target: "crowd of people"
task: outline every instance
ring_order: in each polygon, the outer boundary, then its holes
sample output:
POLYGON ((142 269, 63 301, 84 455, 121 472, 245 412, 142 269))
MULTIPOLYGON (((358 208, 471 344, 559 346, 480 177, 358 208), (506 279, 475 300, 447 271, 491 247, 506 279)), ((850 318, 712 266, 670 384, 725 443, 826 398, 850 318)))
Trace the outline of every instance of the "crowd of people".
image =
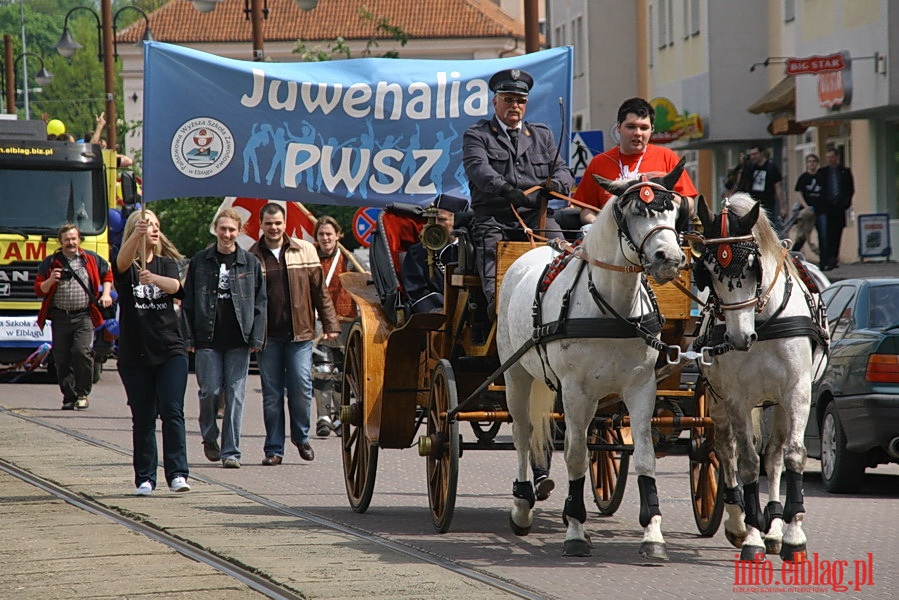
MULTIPOLYGON (((317 410, 316 435, 326 436, 337 427, 340 384, 334 374, 343 362, 343 345, 357 306, 339 283, 339 274, 358 268, 340 245, 341 225, 329 215, 317 219, 314 244, 287 236, 285 207, 270 202, 259 211, 260 239, 246 251, 236 243, 244 225, 239 212, 226 207, 215 216, 215 242, 192 257, 183 282, 177 266, 182 256, 162 232, 156 214, 147 210, 129 215, 119 252, 111 266, 97 254, 80 249, 78 228, 69 223, 59 230, 60 248, 41 264, 34 289, 43 300, 39 321, 52 320, 53 350, 65 410, 88 408, 91 388, 91 339, 111 301, 114 280, 120 311, 118 368, 132 415, 135 495, 150 495, 157 485, 156 420, 162 422, 163 466, 168 487, 177 493, 190 490, 184 417, 189 351, 195 354, 200 430, 205 458, 231 469, 241 468, 240 438, 250 357, 255 354, 260 373, 265 440, 261 465, 279 466, 284 460, 287 435, 305 462, 316 458, 311 443, 313 396, 317 410)), ((494 113, 468 128, 463 139, 463 165, 470 185, 472 218, 469 228, 476 253, 475 265, 490 318, 494 318, 496 302, 496 255, 498 242, 535 234, 547 240, 564 235, 553 217, 554 207, 574 189, 574 174, 557 154, 555 136, 547 125, 525 121, 528 96, 536 81, 523 70, 498 71, 489 81, 494 113)), ((674 151, 651 143, 656 113, 648 101, 633 97, 620 104, 614 131, 618 145, 592 158, 573 196, 585 228, 610 197, 592 178, 629 179, 673 170, 680 160, 674 151)), ((822 269, 836 268, 842 230, 855 188, 850 170, 842 166, 836 148, 827 149, 827 166, 819 169, 817 156, 809 155, 794 188, 804 217, 813 212, 822 269)), ((413 312, 439 311, 443 305, 443 264, 455 261, 454 209, 437 206, 436 223, 446 229, 446 246, 435 251, 417 243, 406 254, 400 278, 413 312)), ((760 146, 754 145, 725 181, 725 197, 735 191, 750 193, 760 204, 778 230, 788 215, 780 170, 760 146)), ((675 185, 683 226, 693 213, 698 192, 686 170, 675 185)), ((534 458, 532 466, 536 499, 546 499, 555 485, 549 477, 550 456, 534 458)), ((48 138, 70 140, 62 122, 48 121, 48 138)), ((102 113, 90 141, 95 142, 105 123, 102 113)), ((797 249, 809 239, 797 238, 797 249)))

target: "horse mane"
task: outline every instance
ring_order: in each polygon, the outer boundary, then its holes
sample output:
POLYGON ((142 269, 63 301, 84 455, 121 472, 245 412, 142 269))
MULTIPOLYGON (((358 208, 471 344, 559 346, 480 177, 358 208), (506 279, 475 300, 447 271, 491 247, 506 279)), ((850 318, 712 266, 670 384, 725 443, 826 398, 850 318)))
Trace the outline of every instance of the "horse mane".
MULTIPOLYGON (((783 251, 783 246, 764 210, 760 210, 758 219, 751 230, 759 246, 764 272, 773 275, 776 265, 783 251)), ((757 202, 748 193, 738 191, 727 199, 729 212, 741 217, 747 214, 757 202)), ((793 277, 799 277, 791 260, 784 260, 785 267, 793 277)))
POLYGON ((613 229, 617 228, 617 223, 615 222, 613 204, 618 201, 618 197, 612 195, 601 210, 597 213, 595 221, 587 231, 584 237, 583 246, 587 256, 594 258, 605 256, 608 251, 608 244, 612 241, 617 244, 618 237, 613 230, 610 235, 601 233, 610 225, 613 229))

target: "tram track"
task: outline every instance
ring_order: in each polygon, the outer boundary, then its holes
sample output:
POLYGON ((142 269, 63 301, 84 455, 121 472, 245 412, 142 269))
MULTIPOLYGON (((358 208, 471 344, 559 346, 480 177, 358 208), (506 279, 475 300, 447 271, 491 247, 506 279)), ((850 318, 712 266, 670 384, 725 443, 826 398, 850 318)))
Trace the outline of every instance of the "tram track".
MULTIPOLYGON (((187 539, 168 533, 150 522, 131 516, 84 495, 75 493, 63 486, 20 468, 0 456, 0 470, 29 484, 77 508, 105 518, 168 547, 182 555, 212 568, 242 583, 268 598, 290 600, 306 598, 301 593, 261 574, 252 565, 244 565, 215 552, 201 547, 187 539)), ((439 555, 323 517, 307 510, 287 506, 263 496, 211 478, 192 475, 190 479, 219 487, 281 515, 303 520, 316 526, 343 534, 451 572, 457 575, 520 598, 539 600, 543 595, 480 571, 466 567, 439 555)), ((0 412, 80 441, 130 458, 131 452, 112 443, 37 418, 0 407, 0 412)))

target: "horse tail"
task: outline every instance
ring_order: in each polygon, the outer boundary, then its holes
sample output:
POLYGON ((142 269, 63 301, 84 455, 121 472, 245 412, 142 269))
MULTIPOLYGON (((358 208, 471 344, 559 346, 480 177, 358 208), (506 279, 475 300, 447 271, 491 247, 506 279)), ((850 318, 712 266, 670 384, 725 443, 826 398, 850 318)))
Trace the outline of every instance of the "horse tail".
POLYGON ((555 402, 556 392, 552 391, 543 381, 536 378, 532 380, 530 394, 530 408, 529 412, 532 426, 532 433, 530 443, 530 449, 534 463, 539 467, 548 468, 546 458, 552 448, 553 439, 552 415, 555 402))

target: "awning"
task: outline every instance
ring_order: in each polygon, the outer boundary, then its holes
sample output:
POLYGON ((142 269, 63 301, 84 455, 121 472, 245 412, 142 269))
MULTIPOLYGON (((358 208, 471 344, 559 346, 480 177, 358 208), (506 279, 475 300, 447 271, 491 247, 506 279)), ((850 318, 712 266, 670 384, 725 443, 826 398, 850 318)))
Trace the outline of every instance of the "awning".
POLYGON ((795 106, 795 78, 787 76, 762 96, 746 110, 754 114, 773 113, 791 111, 795 106))

